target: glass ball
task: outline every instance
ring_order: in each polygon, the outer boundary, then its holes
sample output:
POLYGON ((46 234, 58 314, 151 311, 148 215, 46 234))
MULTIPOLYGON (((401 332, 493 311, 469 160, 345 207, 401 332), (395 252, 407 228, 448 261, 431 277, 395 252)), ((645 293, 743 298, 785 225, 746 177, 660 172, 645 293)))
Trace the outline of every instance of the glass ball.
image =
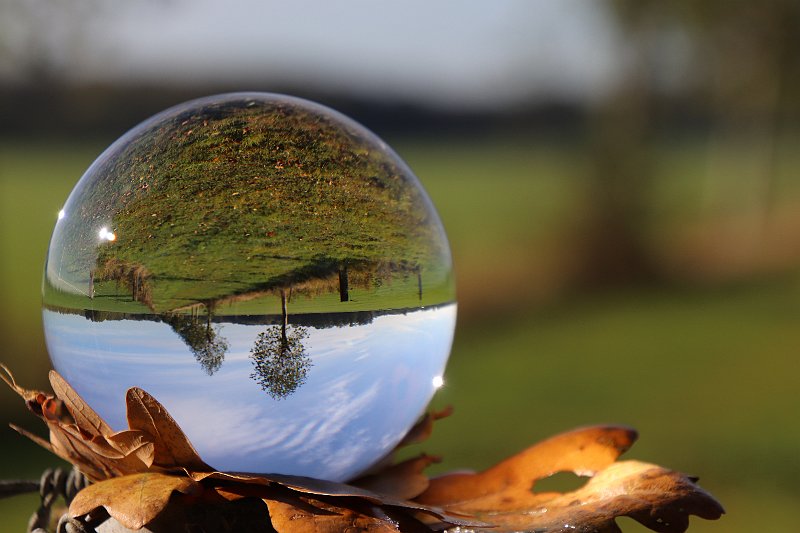
POLYGON ((450 251, 441 222, 421 184, 397 155, 373 133, 339 113, 306 100, 267 93, 237 93, 199 99, 168 109, 137 126, 104 151, 80 179, 60 212, 49 246, 43 282, 43 311, 46 340, 53 365, 115 430, 126 428, 124 391, 138 385, 157 398, 180 424, 204 460, 218 470, 289 474, 341 481, 353 478, 390 452, 421 415, 441 381, 453 336, 456 308, 450 251))

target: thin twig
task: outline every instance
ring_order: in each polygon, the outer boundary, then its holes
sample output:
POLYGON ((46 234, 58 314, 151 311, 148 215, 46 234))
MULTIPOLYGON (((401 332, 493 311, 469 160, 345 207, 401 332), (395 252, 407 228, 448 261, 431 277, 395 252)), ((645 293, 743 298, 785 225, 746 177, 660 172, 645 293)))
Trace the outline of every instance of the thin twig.
MULTIPOLYGON (((76 469, 67 472, 60 468, 45 470, 39 480, 0 480, 0 499, 30 493, 39 493, 42 501, 38 510, 34 513, 29 522, 28 529, 31 533, 48 533, 46 528, 50 521, 51 507, 57 498, 62 497, 68 506, 78 492, 88 484, 87 479, 76 469)), ((94 533, 92 526, 64 515, 59 519, 58 528, 58 533, 94 533)))
POLYGON ((39 480, 0 480, 0 499, 39 491, 40 485, 39 480))

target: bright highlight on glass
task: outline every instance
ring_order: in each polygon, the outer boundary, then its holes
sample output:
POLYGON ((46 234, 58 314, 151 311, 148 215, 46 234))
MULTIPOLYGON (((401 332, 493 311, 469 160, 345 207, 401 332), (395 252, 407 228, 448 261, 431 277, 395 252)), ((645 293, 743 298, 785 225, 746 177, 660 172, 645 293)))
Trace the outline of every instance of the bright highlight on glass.
POLYGON ((109 231, 106 227, 102 227, 98 233, 98 235, 101 240, 105 240, 111 242, 115 241, 116 239, 116 235, 112 232, 109 231))
POLYGON ((304 100, 271 94, 242 93, 195 100, 168 110, 135 127, 100 156, 69 196, 53 233, 44 274, 44 324, 53 366, 117 429, 125 426, 124 397, 127 387, 140 386, 164 403, 208 463, 221 470, 293 474, 336 480, 352 479, 390 451, 416 421, 443 380, 442 376, 452 341, 456 310, 450 252, 442 225, 420 183, 398 156, 370 131, 334 111, 304 100))

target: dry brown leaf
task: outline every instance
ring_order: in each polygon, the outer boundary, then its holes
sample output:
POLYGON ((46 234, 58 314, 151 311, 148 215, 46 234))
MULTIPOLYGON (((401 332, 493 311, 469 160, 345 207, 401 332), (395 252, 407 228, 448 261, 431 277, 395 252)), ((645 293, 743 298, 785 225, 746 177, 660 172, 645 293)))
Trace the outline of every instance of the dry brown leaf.
POLYGON ((118 451, 124 455, 135 455, 148 467, 153 464, 155 453, 155 443, 149 440, 147 435, 139 431, 127 430, 104 436, 105 440, 110 447, 118 451))
POLYGON ((126 454, 99 438, 87 438, 80 429, 72 425, 49 422, 52 451, 57 455, 78 467, 90 480, 95 481, 147 471, 152 459, 147 456, 152 456, 153 450, 152 443, 143 443, 137 447, 126 447, 132 451, 126 454))
POLYGON ((42 439, 33 437, 27 431, 22 433, 80 469, 90 480, 95 481, 147 471, 152 467, 155 445, 142 432, 128 430, 115 433, 62 377, 53 370, 50 374, 51 385, 56 392, 56 396, 42 392, 28 390, 17 386, 7 368, 2 368, 9 376, 2 379, 26 401, 26 406, 46 423, 50 431, 50 443, 46 446, 42 439))
MULTIPOLYGON (((362 477, 380 477, 384 475, 393 475, 390 470, 395 464, 396 455, 401 448, 427 440, 432 433, 434 422, 452 415, 453 410, 452 406, 447 406, 439 411, 432 411, 424 415, 408 432, 392 451, 369 468, 369 470, 361 474, 362 477)), ((353 483, 358 486, 360 481, 353 483)))
POLYGON ((155 447, 154 464, 163 468, 184 468, 189 470, 208 471, 212 470, 210 466, 203 462, 191 443, 176 422, 162 405, 144 390, 137 388, 132 388, 127 391, 126 398, 128 426, 133 430, 139 430, 149 435, 155 447))
POLYGON ((23 388, 18 385, 17 384, 10 370, 4 364, 0 363, 0 369, 2 369, 5 375, 0 374, 0 378, 13 390, 19 394, 26 402, 36 402, 38 396, 44 393, 40 391, 32 390, 23 388))
POLYGON ((139 529, 153 520, 165 509, 173 492, 194 495, 202 493, 202 487, 190 478, 156 473, 141 473, 109 479, 90 485, 79 492, 70 505, 69 514, 73 517, 83 516, 102 506, 108 511, 109 515, 126 527, 132 529, 139 529))
POLYGON ((385 468, 378 473, 360 478, 352 482, 353 485, 378 493, 390 495, 396 498, 405 499, 413 499, 420 495, 428 488, 430 479, 423 472, 431 464, 441 462, 439 457, 424 454, 385 468))
POLYGON ((481 473, 448 475, 432 480, 429 488, 417 501, 439 506, 447 511, 474 516, 497 527, 486 531, 507 532, 543 532, 576 531, 614 533, 620 531, 614 522, 616 517, 629 515, 655 531, 669 533, 686 531, 691 513, 707 519, 718 519, 724 511, 718 502, 695 484, 696 479, 653 465, 631 461, 615 463, 616 458, 634 442, 635 432, 626 428, 592 427, 577 430, 553 437, 522 452, 481 473), (537 481, 561 471, 571 471, 582 476, 594 475, 583 488, 567 493, 536 493, 532 491, 537 481))
POLYGON ((285 502, 273 501, 266 501, 273 526, 279 533, 342 533, 346 532, 381 533, 400 533, 399 525, 390 519, 386 520, 365 515, 346 508, 338 508, 331 506, 328 510, 329 514, 323 515, 307 512, 285 502))
POLYGON ((348 484, 304 477, 278 474, 264 474, 229 473, 213 471, 214 472, 190 472, 191 477, 196 481, 203 482, 210 486, 227 486, 229 491, 232 484, 275 486, 287 489, 294 494, 292 502, 296 502, 298 498, 310 497, 328 502, 343 501, 349 502, 351 507, 355 505, 375 506, 397 510, 398 512, 415 514, 420 513, 453 525, 472 526, 482 526, 487 524, 466 517, 457 512, 449 513, 440 508, 375 492, 348 484))
MULTIPOLYGON (((266 501, 273 526, 281 533, 398 533, 429 533, 451 527, 454 524, 438 522, 434 524, 426 524, 420 517, 400 509, 378 505, 373 505, 363 501, 349 502, 341 500, 327 500, 308 497, 307 502, 312 511, 301 509, 292 504, 273 500, 266 501)), ((473 527, 469 527, 469 531, 473 531, 473 527)))
POLYGON ((262 500, 266 503, 270 501, 275 501, 288 504, 300 510, 308 512, 312 514, 333 514, 311 503, 306 496, 277 485, 232 483, 233 484, 215 485, 212 488, 216 495, 227 501, 236 501, 247 498, 252 498, 262 500))
POLYGON ((420 421, 412 427, 397 446, 399 448, 409 445, 425 441, 429 438, 432 432, 435 421, 451 416, 453 412, 453 406, 447 406, 439 411, 433 411, 426 413, 420 421))
MULTIPOLYGON (((57 397, 17 386, 10 375, 5 381, 25 399, 30 409, 44 420, 50 429, 50 445, 35 437, 35 441, 77 466, 93 481, 118 480, 122 483, 141 482, 140 474, 173 473, 175 478, 203 484, 221 498, 232 500, 253 497, 281 502, 301 512, 315 510, 313 514, 326 515, 331 514, 310 504, 310 496, 323 500, 326 507, 347 509, 347 515, 361 516, 353 508, 358 507, 371 510, 365 523, 372 523, 375 514, 394 514, 409 522, 413 522, 412 514, 422 513, 454 525, 480 525, 482 523, 448 515, 440 510, 422 504, 344 484, 293 476, 217 473, 203 462, 185 435, 163 406, 142 389, 131 388, 126 395, 129 430, 113 433, 111 429, 56 372, 51 372, 51 381, 57 397), (338 500, 338 505, 327 500, 338 500)), ((107 488, 91 493, 92 497, 73 509, 75 513, 87 512, 101 506, 118 510, 126 496, 107 488)), ((162 510, 175 486, 184 486, 177 482, 151 482, 147 490, 149 501, 160 502, 158 506, 147 508, 162 510)), ((136 517, 155 518, 152 513, 136 517)), ((122 517, 124 512, 114 511, 122 517)))
POLYGON ((614 462, 618 456, 629 448, 636 439, 636 432, 628 428, 598 426, 574 430, 552 437, 521 452, 480 473, 457 473, 432 479, 429 488, 416 500, 433 505, 455 504, 472 500, 486 500, 487 509, 505 505, 505 493, 512 493, 520 497, 534 497, 530 490, 534 482, 558 472, 570 471, 583 476, 590 475, 614 462))
MULTIPOLYGON (((579 531, 602 533, 618 533, 614 518, 627 514, 654 530, 665 533, 684 532, 691 514, 714 520, 723 513, 721 506, 690 477, 652 465, 630 461, 615 463, 617 457, 631 446, 637 434, 629 428, 602 426, 579 429, 550 438, 482 472, 473 474, 450 474, 430 481, 422 471, 438 458, 423 455, 394 465, 387 463, 350 485, 295 476, 216 472, 204 463, 176 422, 157 400, 141 389, 131 388, 126 395, 129 429, 115 433, 55 371, 50 376, 56 396, 19 387, 6 367, 1 378, 24 399, 28 408, 50 428, 50 443, 17 427, 18 431, 79 467, 95 484, 81 492, 69 510, 73 516, 82 516, 102 506, 124 526, 135 529, 150 523, 168 530, 182 521, 215 521, 227 525, 231 516, 249 520, 248 527, 266 531, 326 533, 359 532, 379 533, 440 531, 452 526, 464 526, 472 531, 579 531), (567 493, 533 493, 534 482, 564 470, 592 477, 583 488, 567 493), (203 498, 172 498, 175 491, 203 498), (263 529, 254 525, 265 519, 263 529)), ((400 446, 428 438, 434 421, 451 413, 447 410, 424 417, 409 433, 400 446)))
POLYGON ((682 533, 688 528, 690 515, 696 515, 706 519, 718 519, 725 511, 712 496, 698 487, 690 477, 655 465, 633 461, 625 461, 613 464, 590 479, 584 487, 570 493, 541 495, 536 506, 526 499, 528 505, 505 505, 503 510, 497 510, 472 502, 468 505, 456 505, 456 509, 465 510, 497 526, 490 530, 498 533, 513 532, 569 532, 578 531, 604 533, 617 533, 621 531, 615 522, 616 517, 627 516, 633 518, 654 531, 665 533, 682 533))
POLYGON ((71 414, 75 424, 79 427, 94 435, 109 435, 113 433, 112 429, 77 393, 57 372, 51 370, 49 374, 49 379, 56 397, 62 401, 71 414))
POLYGON ((9 426, 17 432, 23 436, 24 436, 45 449, 55 454, 55 452, 50 442, 47 441, 41 437, 30 432, 16 425, 17 424, 10 423, 9 426))

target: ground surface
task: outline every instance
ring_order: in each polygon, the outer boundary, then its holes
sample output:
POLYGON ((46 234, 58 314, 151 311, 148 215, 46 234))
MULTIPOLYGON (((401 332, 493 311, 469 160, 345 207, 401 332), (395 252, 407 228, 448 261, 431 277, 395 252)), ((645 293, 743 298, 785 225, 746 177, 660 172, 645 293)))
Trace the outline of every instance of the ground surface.
MULTIPOLYGON (((705 154, 695 145, 663 147, 660 170, 665 176, 653 192, 654 217, 649 221, 653 247, 679 271, 690 264, 703 269, 703 275, 670 284, 583 293, 569 290, 569 229, 582 205, 582 173, 587 163, 572 149, 500 140, 468 143, 398 142, 395 146, 420 177, 440 210, 454 250, 460 299, 460 323, 445 385, 434 404, 455 404, 455 415, 440 423, 424 450, 446 457, 438 471, 465 467, 482 468, 543 437, 581 424, 620 423, 637 427, 642 438, 628 455, 692 473, 723 502, 729 513, 720 523, 695 521, 690 532, 788 531, 794 527, 800 475, 797 376, 797 348, 800 344, 800 276, 784 268, 784 274, 735 280, 732 257, 745 264, 746 231, 750 202, 743 154, 733 154, 723 174, 707 179, 705 154)), ((3 358, 23 384, 43 386, 48 366, 41 334, 38 294, 46 243, 60 206, 75 181, 103 146, 99 144, 7 144, 0 149, 0 222, 2 309, 3 358)), ((34 476, 53 461, 7 429, 2 431, 0 477, 34 476)), ((0 502, 3 530, 21 531, 34 503, 33 498, 0 502)), ((0 413, 35 429, 37 421, 21 414, 23 407, 8 391, 0 391, 0 413)), ((784 162, 784 187, 776 213, 790 220, 795 163, 784 162)), ((795 246, 797 234, 785 233, 776 240, 785 250, 795 246)), ((625 522, 626 531, 642 530, 625 522)))

